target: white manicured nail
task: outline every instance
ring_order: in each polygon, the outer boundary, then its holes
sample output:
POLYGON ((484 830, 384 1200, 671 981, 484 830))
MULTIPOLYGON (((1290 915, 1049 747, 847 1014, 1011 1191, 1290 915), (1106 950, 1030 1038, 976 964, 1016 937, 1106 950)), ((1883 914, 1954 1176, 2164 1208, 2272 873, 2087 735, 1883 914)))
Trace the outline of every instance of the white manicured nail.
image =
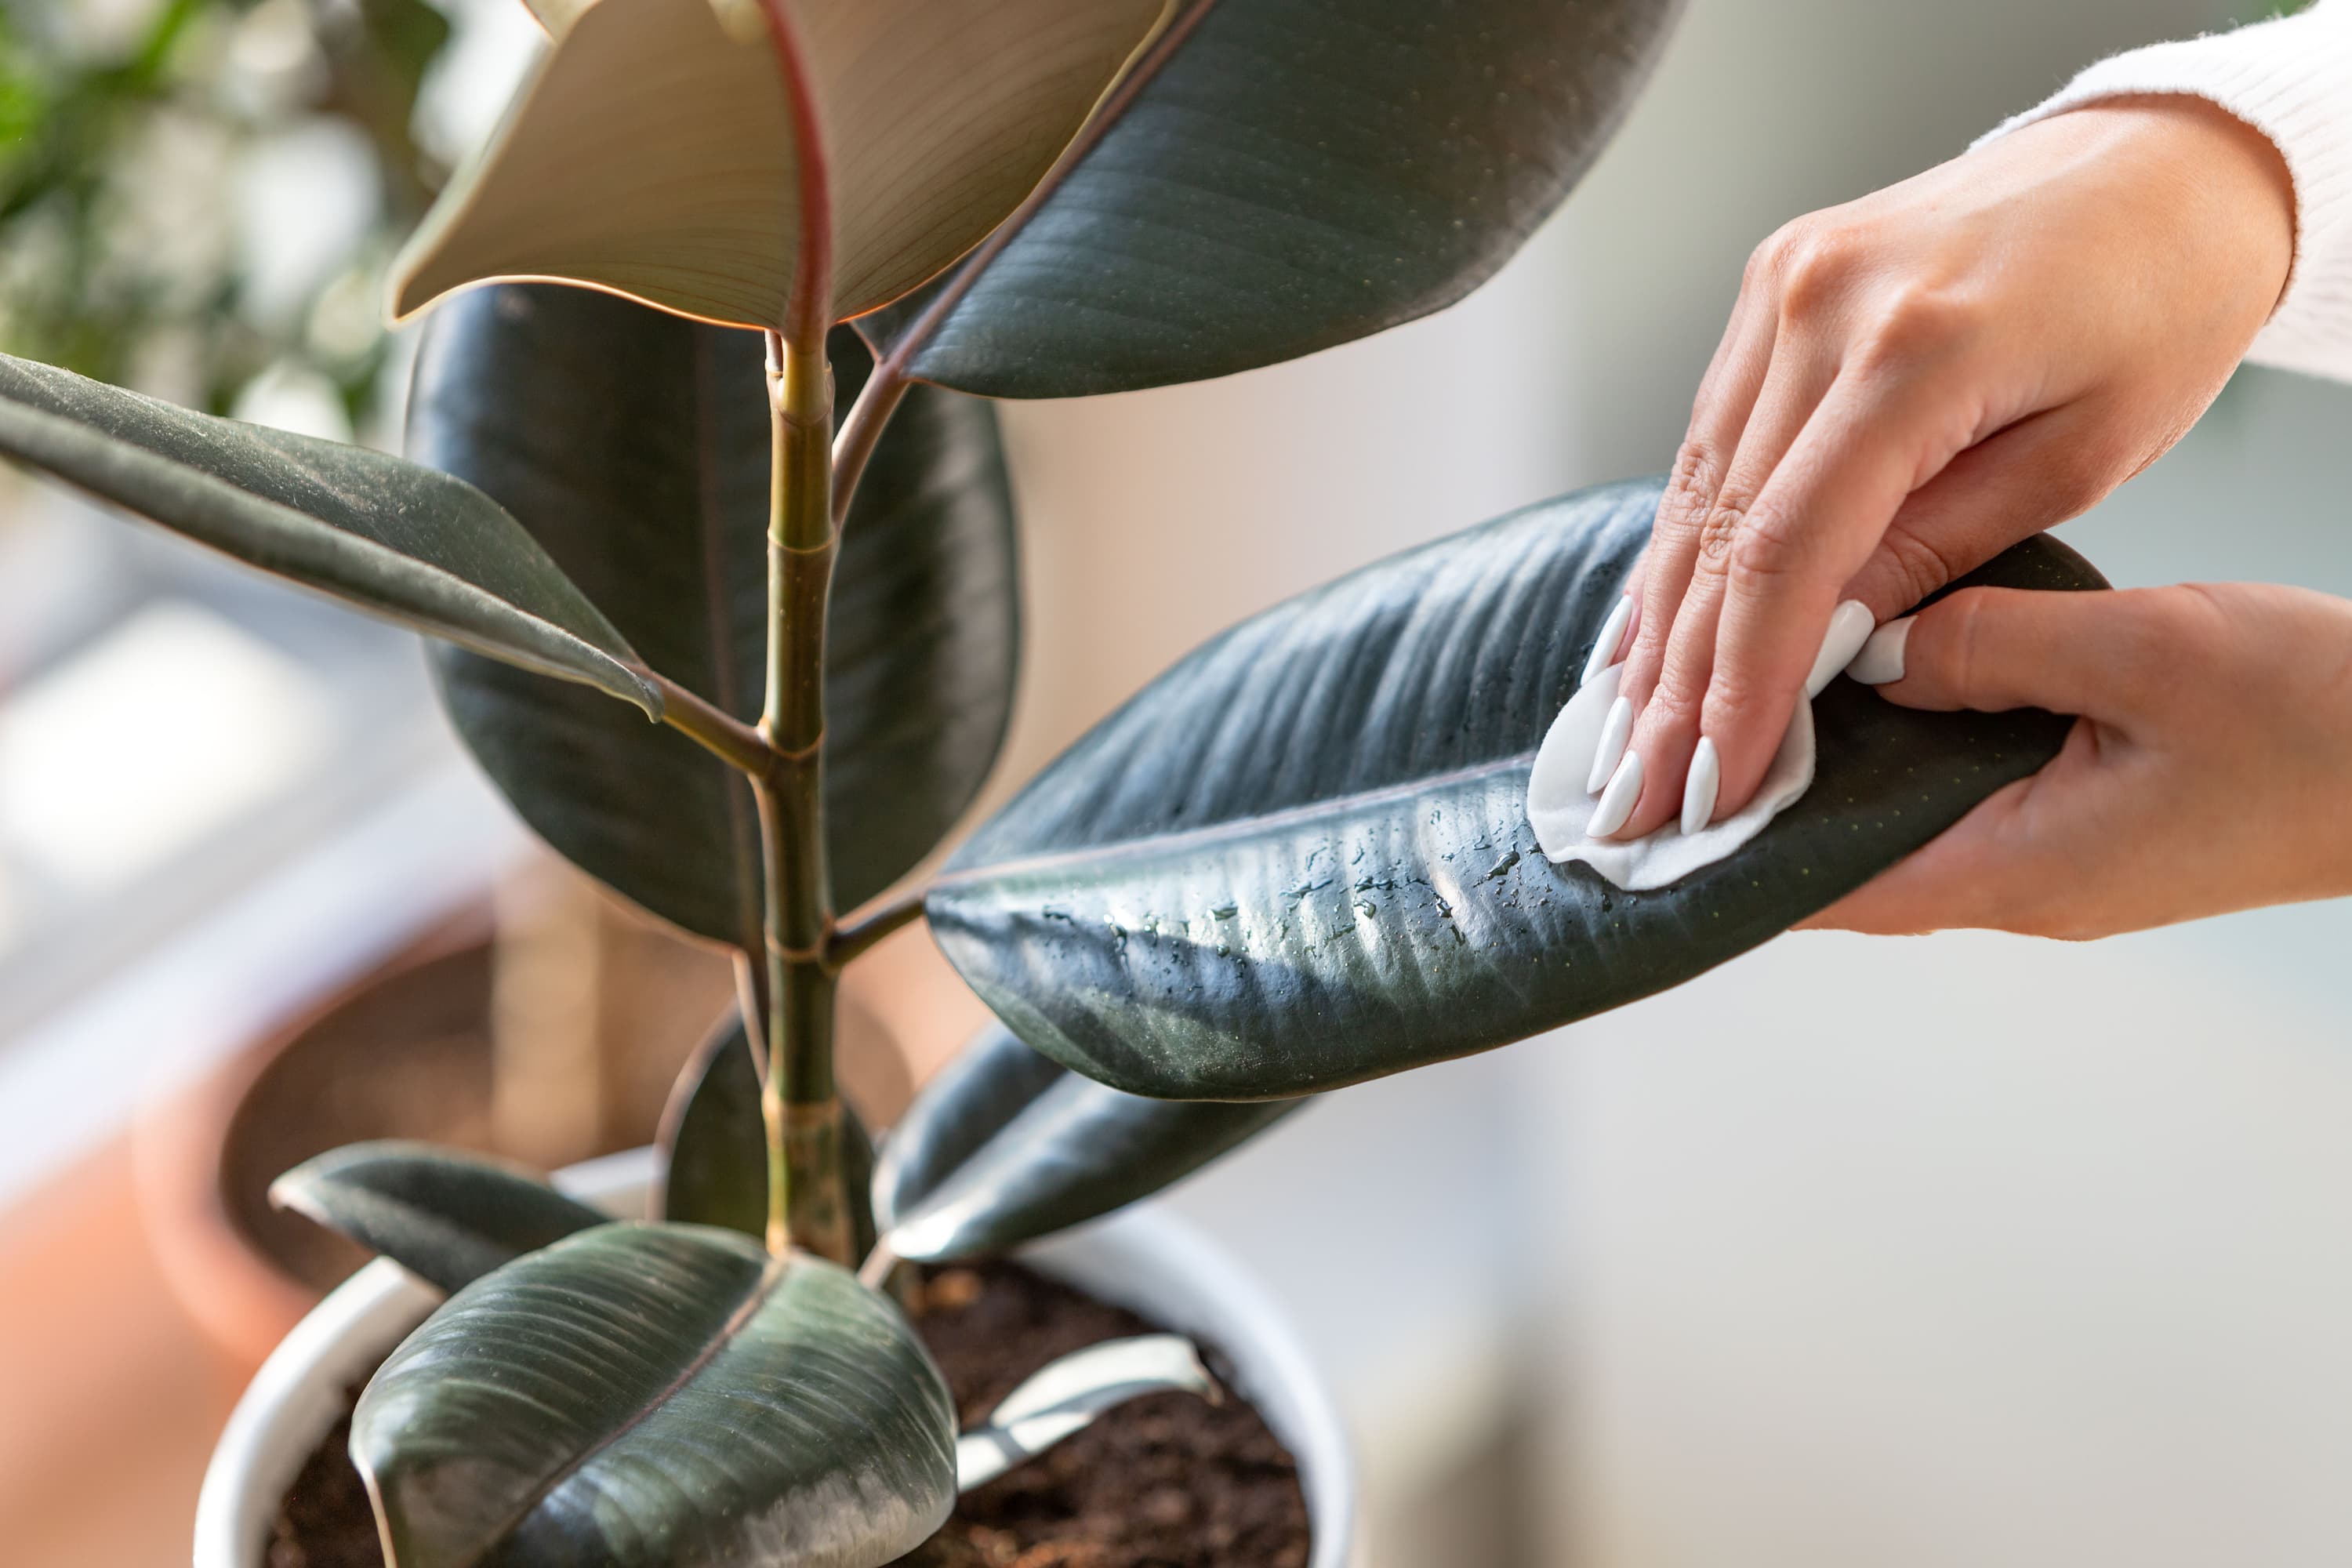
POLYGON ((1859 683, 1875 686, 1898 681, 1904 678, 1906 668, 1905 658, 1907 638, 1916 616, 1905 616, 1889 622, 1874 632, 1849 665, 1845 672, 1859 683))
POLYGON ((1599 793, 1613 773, 1624 753, 1634 723, 1634 713, 1629 699, 1620 695, 1612 703, 1606 716, 1587 783, 1587 794, 1599 793))
POLYGON ((1633 613, 1634 602, 1630 592, 1622 596, 1602 625, 1580 680, 1580 686, 1589 683, 1606 669, 1619 661, 1619 654, 1633 613))
POLYGON ((1627 821, 1641 793, 1643 781, 1643 764, 1640 753, 1629 752, 1623 758, 1610 779, 1587 828, 1587 837, 1593 838, 1606 838, 1617 832, 1627 821))
POLYGON ((1834 612, 1805 686, 1807 699, 1815 697, 1850 663, 1871 635, 1874 621, 1870 609, 1859 600, 1842 601, 1834 612))
POLYGON ((1694 753, 1688 772, 1680 818, 1680 830, 1685 837, 1696 834, 1707 826, 1714 814, 1720 786, 1720 767, 1718 752, 1711 738, 1702 737, 1694 753))

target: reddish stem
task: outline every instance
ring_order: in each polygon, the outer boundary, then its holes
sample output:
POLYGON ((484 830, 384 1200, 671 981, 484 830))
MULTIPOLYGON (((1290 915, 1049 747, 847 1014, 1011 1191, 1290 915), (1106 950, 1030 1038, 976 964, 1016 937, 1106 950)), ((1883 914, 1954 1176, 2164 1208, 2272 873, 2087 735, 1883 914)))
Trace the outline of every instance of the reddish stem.
POLYGON ((819 347, 832 324, 834 254, 829 161, 816 90, 789 0, 762 0, 778 68, 785 88, 795 145, 800 247, 782 330, 785 340, 806 350, 819 347))

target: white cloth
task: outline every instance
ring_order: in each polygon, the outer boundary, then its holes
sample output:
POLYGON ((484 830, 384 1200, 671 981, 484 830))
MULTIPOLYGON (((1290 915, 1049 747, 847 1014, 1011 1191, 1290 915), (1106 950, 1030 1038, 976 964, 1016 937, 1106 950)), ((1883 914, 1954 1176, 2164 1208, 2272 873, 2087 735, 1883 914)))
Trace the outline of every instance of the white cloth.
POLYGON ((2299 14, 2194 39, 2156 45, 2116 55, 2087 68, 2048 100, 2003 122, 1977 144, 2063 111, 2115 96, 2185 93, 2208 100, 2266 136, 2278 147, 2294 184, 2296 210, 2295 253, 2286 289, 2246 357, 2258 363, 2352 381, 2352 0, 2320 0, 2299 14))
POLYGON ((1734 853, 1806 792, 1814 775, 1815 742, 1810 701, 1800 700, 1766 777, 1748 805, 1733 816, 1711 823, 1696 834, 1685 836, 1674 821, 1636 840, 1594 840, 1584 834, 1598 801, 1598 793, 1587 791, 1588 777, 1608 710, 1617 696, 1623 666, 1620 662, 1580 688, 1547 731, 1530 773, 1527 814, 1546 858, 1555 863, 1583 862, 1621 889, 1643 890, 1663 887, 1734 853))

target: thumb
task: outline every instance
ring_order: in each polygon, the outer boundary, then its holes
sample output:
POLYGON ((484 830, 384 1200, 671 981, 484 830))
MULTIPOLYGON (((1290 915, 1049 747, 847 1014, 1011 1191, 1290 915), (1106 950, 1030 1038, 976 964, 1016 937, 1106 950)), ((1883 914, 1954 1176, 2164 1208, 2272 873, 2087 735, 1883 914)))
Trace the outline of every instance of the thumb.
POLYGON ((1918 604, 1968 571, 2023 539, 2046 531, 2089 509, 2129 472, 2111 458, 2116 412, 2097 399, 2088 399, 2026 416, 1955 456, 1905 500, 1867 563, 1849 582, 1842 597, 1859 598, 1882 614, 1918 604))
POLYGON ((1875 632, 1852 668, 1856 679, 1878 686, 1887 700, 1921 710, 1996 711, 2032 707, 2120 724, 2152 710, 2179 646, 2163 636, 2164 607, 2159 595, 2147 591, 2048 591, 1979 588, 1957 592, 1914 616, 1889 623, 1875 632))

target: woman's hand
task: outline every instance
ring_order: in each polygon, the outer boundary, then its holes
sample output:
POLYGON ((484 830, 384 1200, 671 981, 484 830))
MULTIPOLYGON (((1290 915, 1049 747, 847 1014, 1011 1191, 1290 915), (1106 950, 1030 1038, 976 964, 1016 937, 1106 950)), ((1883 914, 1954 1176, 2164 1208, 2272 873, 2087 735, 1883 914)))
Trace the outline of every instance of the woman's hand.
POLYGON ((1915 708, 1997 710, 2031 705, 2081 716, 2059 756, 2040 772, 1990 796, 1957 826, 1806 924, 1894 934, 1975 926, 2065 938, 2091 938, 2250 907, 2352 893, 2352 601, 2283 587, 2227 584, 2089 593, 1966 590, 1880 632, 1866 661, 1900 679, 1879 689, 1888 699, 1915 708))
POLYGON ((1622 689, 1637 715, 1623 763, 1636 798, 1620 835, 1727 816, 1746 804, 1766 772, 1837 605, 1851 598, 1883 621, 2012 543, 2086 509, 2175 443, 2223 384, 2280 296, 2293 258, 2293 188, 2278 153, 2258 133, 2200 99, 2166 97, 2106 102, 2029 126, 1897 186, 1790 224, 1754 253, 1726 333, 1706 376, 1641 570, 1622 689))

